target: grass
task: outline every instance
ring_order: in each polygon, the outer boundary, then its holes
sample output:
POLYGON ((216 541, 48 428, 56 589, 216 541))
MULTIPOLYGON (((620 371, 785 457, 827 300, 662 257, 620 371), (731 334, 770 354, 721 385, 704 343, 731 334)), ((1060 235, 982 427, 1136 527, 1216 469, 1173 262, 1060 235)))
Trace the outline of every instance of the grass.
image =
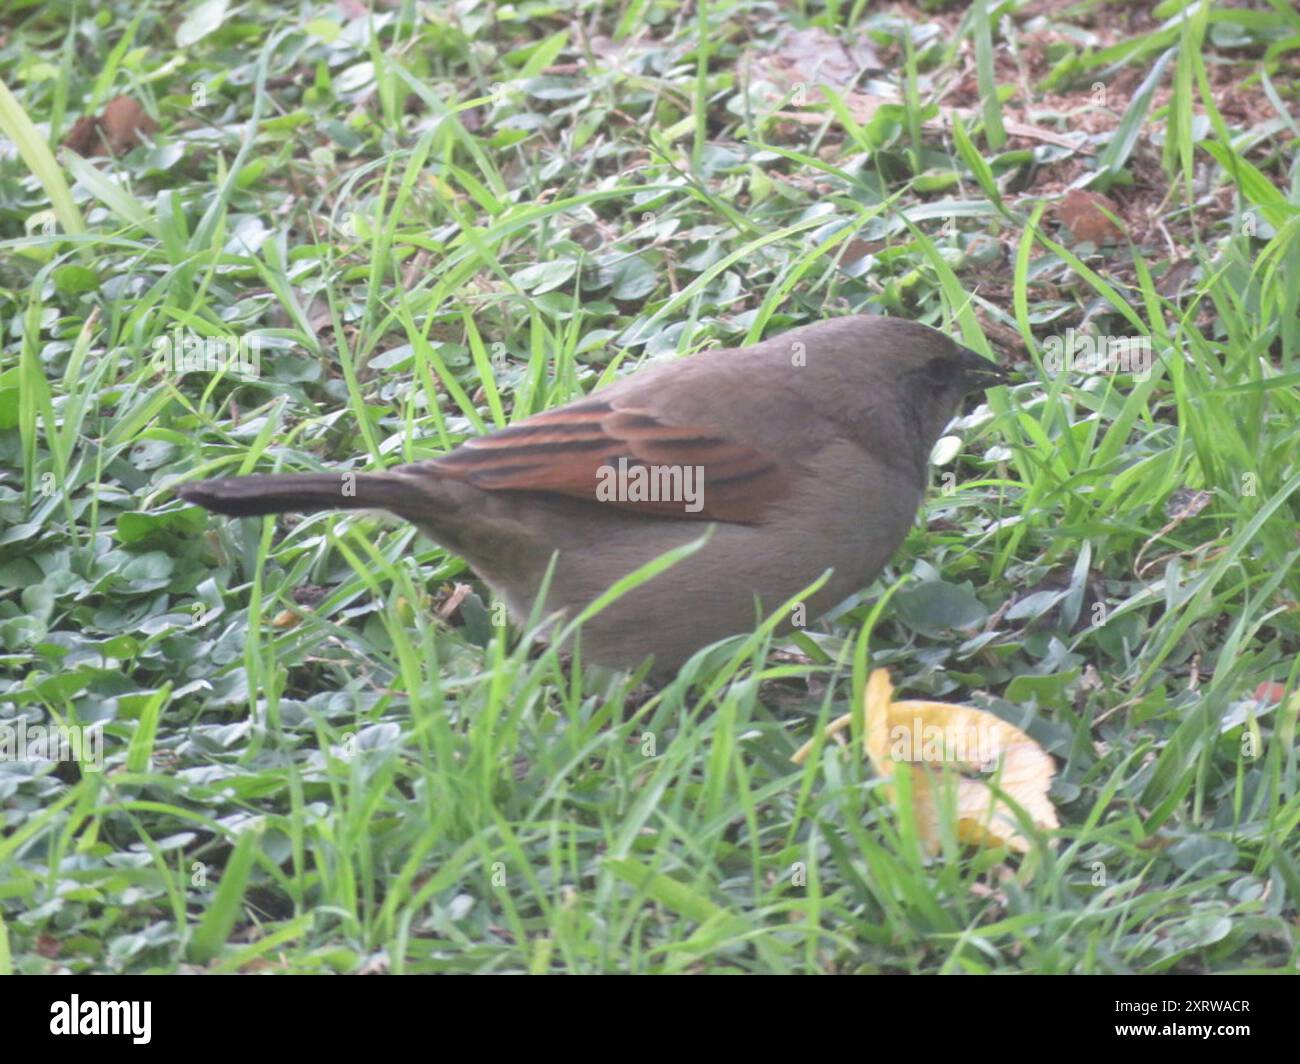
POLYGON ((0 971, 1038 972, 1294 971, 1300 958, 1298 454, 1300 357, 1300 17, 1281 0, 1228 8, 1169 0, 1149 11, 1085 1, 1037 20, 1015 2, 948 6, 579 3, 462 11, 379 4, 372 18, 344 18, 348 5, 203 4, 17 2, 0 39, 0 131, 0 288, 0 723, 103 725, 104 765, 0 759, 0 971), (580 394, 637 366, 854 310, 938 323, 1021 368, 1023 382, 964 412, 916 527, 876 585, 791 641, 759 632, 703 652, 664 690, 600 673, 530 643, 454 556, 374 513, 228 522, 178 503, 179 480, 268 469, 367 468, 416 459, 580 394), (858 703, 869 669, 882 665, 903 695, 972 702, 1023 728, 1054 755, 1060 830, 1023 856, 945 844, 933 858, 857 752, 828 744, 800 768, 789 756, 822 725, 858 703), (158 126, 130 151, 82 159, 57 148, 74 123, 122 94, 138 101, 158 126), (1151 374, 1046 371, 1051 340, 1082 328, 1150 343, 1151 374), (173 336, 259 338, 260 376, 171 371, 160 359, 173 336), (1107 195, 1079 221, 1109 238, 1086 241, 1061 221, 1068 189, 1107 195), (834 51, 825 33, 854 50, 851 76, 820 66, 834 51), (1016 134, 1025 123, 1077 145, 1016 134))

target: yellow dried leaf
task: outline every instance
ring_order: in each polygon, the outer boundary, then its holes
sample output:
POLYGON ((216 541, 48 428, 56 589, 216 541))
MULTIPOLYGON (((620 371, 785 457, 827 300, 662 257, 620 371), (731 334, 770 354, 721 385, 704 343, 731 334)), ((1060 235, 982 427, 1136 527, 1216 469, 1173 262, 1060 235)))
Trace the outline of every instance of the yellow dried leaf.
MULTIPOLYGON (((865 752, 878 773, 886 780, 907 772, 913 812, 920 836, 932 853, 938 851, 941 802, 952 801, 959 841, 975 845, 1002 846, 1025 853, 1030 847, 1010 806, 996 797, 986 781, 961 775, 961 770, 985 772, 1003 794, 1022 807, 1040 830, 1053 830, 1060 825, 1047 793, 1055 770, 1051 757, 1022 731, 986 711, 949 703, 892 699, 893 689, 886 669, 877 669, 869 676, 865 696, 865 752)), ((828 736, 842 731, 852 719, 846 714, 827 727, 828 736)), ((795 755, 794 761, 803 762, 812 747, 811 741, 795 755)), ((891 799, 898 800, 893 784, 888 786, 891 799)))

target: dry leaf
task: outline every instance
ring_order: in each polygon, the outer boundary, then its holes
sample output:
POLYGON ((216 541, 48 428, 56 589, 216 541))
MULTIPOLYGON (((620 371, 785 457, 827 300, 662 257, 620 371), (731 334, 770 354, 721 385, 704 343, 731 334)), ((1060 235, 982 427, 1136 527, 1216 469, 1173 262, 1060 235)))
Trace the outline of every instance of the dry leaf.
POLYGON ((1118 241, 1122 238, 1122 232, 1109 215, 1120 216, 1120 208, 1114 201, 1101 194, 1081 189, 1071 189, 1066 195, 1059 208, 1060 218, 1073 235, 1077 242, 1088 242, 1097 246, 1118 241))
POLYGON ((78 118, 62 142, 64 146, 84 157, 94 154, 97 149, 102 150, 98 133, 100 120, 98 116, 84 115, 78 118))
POLYGON ((75 122, 62 144, 82 156, 87 157, 109 153, 116 155, 122 154, 139 144, 143 136, 156 131, 157 125, 138 102, 127 96, 121 95, 108 101, 101 116, 83 116, 75 122))
POLYGON ((452 591, 435 611, 436 616, 445 621, 449 621, 472 590, 472 585, 465 583, 458 582, 453 584, 452 591))
POLYGON ((777 49, 766 57, 770 66, 778 68, 782 76, 793 83, 802 83, 810 87, 825 84, 838 90, 853 84, 863 69, 879 71, 886 68, 866 37, 856 37, 845 43, 820 27, 814 26, 807 29, 788 31, 782 35, 777 49))
MULTIPOLYGON (((865 695, 865 752, 880 775, 888 780, 907 772, 914 818, 920 835, 931 852, 939 850, 941 802, 953 799, 958 839, 964 843, 1029 851, 1031 842, 1020 832, 1016 814, 983 780, 960 775, 960 770, 983 771, 1002 793, 1020 806, 1040 830, 1056 829, 1060 824, 1047 794, 1055 770, 1051 757, 1023 732, 990 713, 967 706, 929 701, 895 701, 887 670, 877 668, 869 677, 865 695)), ((852 715, 845 715, 827 727, 828 737, 848 727, 852 715)), ((810 741, 793 758, 801 764, 813 747, 810 741)), ((897 792, 891 783, 888 794, 897 801, 897 792)))
MULTIPOLYGON (((846 44, 819 27, 787 33, 776 49, 765 52, 749 52, 742 61, 750 79, 766 81, 794 94, 793 107, 821 106, 825 101, 822 86, 836 90, 858 124, 866 124, 882 104, 903 102, 900 96, 887 98, 851 89, 861 71, 884 71, 886 67, 868 41, 858 38, 846 44)), ((1070 137, 1006 117, 1003 121, 1004 130, 1011 136, 1041 141, 1086 154, 1095 154, 1084 136, 1070 137)), ((924 122, 925 129, 941 130, 951 123, 952 113, 974 122, 981 116, 975 108, 947 108, 941 115, 924 122)), ((820 124, 825 121, 825 114, 796 111, 779 112, 781 118, 807 124, 820 124)))

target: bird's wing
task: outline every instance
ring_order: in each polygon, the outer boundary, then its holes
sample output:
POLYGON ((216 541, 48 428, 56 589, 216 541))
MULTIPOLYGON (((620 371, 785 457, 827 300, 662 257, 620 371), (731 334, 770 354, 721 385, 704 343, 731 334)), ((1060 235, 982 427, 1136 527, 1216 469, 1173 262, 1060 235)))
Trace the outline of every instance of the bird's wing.
POLYGON ((758 448, 710 429, 668 423, 658 416, 623 402, 596 397, 544 412, 492 434, 470 440, 452 452, 427 464, 443 475, 488 491, 524 491, 550 493, 667 517, 752 524, 760 522, 767 507, 790 492, 792 476, 787 464, 758 448))

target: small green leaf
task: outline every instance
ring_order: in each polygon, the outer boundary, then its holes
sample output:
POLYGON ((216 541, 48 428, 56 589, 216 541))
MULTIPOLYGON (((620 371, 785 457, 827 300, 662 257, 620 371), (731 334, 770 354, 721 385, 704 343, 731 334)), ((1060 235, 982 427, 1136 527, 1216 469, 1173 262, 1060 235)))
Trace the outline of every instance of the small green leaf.
POLYGON ((100 284, 99 276, 93 271, 85 267, 74 264, 68 264, 57 268, 53 272, 53 277, 56 289, 62 294, 71 295, 78 295, 97 290, 100 284))
POLYGON ((989 612, 976 596, 970 583, 958 585, 940 581, 927 581, 899 591, 895 599, 899 613, 912 626, 933 629, 970 628, 984 622, 989 612))

